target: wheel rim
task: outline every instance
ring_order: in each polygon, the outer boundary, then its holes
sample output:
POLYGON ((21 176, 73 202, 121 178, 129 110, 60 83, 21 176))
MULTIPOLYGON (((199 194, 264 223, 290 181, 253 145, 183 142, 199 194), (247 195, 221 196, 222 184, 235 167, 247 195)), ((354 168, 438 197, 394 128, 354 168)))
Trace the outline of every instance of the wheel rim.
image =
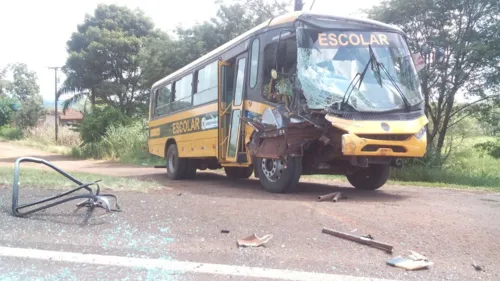
POLYGON ((283 170, 283 165, 281 161, 282 160, 268 159, 264 159, 263 158, 261 167, 263 172, 265 176, 269 181, 273 182, 277 181, 281 177, 283 170))
POLYGON ((176 158, 175 153, 171 153, 168 157, 167 166, 168 171, 169 171, 173 172, 175 168, 176 160, 176 158))

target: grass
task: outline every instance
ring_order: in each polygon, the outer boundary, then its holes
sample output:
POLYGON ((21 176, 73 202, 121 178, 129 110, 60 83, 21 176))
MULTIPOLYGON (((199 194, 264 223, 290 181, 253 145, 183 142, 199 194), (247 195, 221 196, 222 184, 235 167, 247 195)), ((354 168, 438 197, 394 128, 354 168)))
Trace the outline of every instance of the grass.
MULTIPOLYGON (((70 175, 85 183, 95 181, 100 179, 102 180, 99 184, 102 189, 118 191, 134 191, 145 192, 153 190, 157 190, 161 188, 161 186, 153 181, 145 181, 128 178, 124 178, 77 172, 69 172, 70 175)), ((21 167, 20 172, 20 185, 23 187, 50 189, 68 189, 76 186, 75 184, 58 173, 54 171, 47 171, 49 170, 27 167, 21 167)), ((0 167, 0 186, 9 187, 13 185, 14 168, 10 167, 0 167)))
POLYGON ((59 127, 58 142, 55 141, 55 137, 54 128, 48 127, 40 127, 23 130, 7 127, 0 127, 0 141, 8 141, 12 143, 27 147, 35 148, 41 150, 62 155, 70 155, 71 151, 70 145, 76 145, 80 142, 78 133, 70 130, 68 127, 59 127))
POLYGON ((107 129, 106 133, 99 142, 86 144, 84 147, 73 147, 71 153, 72 157, 79 158, 103 159, 110 160, 118 160, 122 163, 127 164, 142 165, 151 166, 164 164, 164 160, 161 158, 150 154, 148 150, 148 142, 147 128, 143 121, 135 121, 132 125, 126 126, 112 126, 107 129))

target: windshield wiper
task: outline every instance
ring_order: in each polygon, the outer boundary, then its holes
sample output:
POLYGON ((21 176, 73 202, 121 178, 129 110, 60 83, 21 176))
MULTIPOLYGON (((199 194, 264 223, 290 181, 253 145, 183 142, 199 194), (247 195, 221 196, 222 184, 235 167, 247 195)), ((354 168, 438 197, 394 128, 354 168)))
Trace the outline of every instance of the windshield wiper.
POLYGON ((392 77, 387 69, 383 64, 376 61, 377 66, 383 69, 385 73, 394 86, 401 97, 405 105, 405 107, 408 112, 411 110, 411 106, 408 100, 402 91, 392 77))
POLYGON ((341 110, 348 102, 350 96, 354 88, 355 80, 359 75, 358 88, 359 89, 365 76, 369 66, 371 65, 371 69, 375 74, 377 81, 381 87, 383 83, 380 74, 380 69, 384 70, 385 73, 396 89, 398 93, 401 97, 405 105, 405 109, 409 112, 411 107, 409 102, 404 94, 386 68, 383 64, 378 62, 374 52, 370 44, 368 44, 370 57, 361 74, 358 72, 349 85, 347 89, 339 106, 338 110, 341 110))
POLYGON ((345 92, 342 100, 338 107, 338 110, 341 110, 348 102, 350 96, 354 88, 356 83, 354 83, 355 79, 359 77, 358 89, 359 89, 368 69, 368 65, 369 67, 371 63, 372 64, 372 68, 373 70, 373 64, 374 60, 376 63, 376 58, 373 53, 372 51, 371 44, 369 44, 370 56, 370 57, 362 72, 360 74, 359 71, 351 81, 348 87, 345 92))

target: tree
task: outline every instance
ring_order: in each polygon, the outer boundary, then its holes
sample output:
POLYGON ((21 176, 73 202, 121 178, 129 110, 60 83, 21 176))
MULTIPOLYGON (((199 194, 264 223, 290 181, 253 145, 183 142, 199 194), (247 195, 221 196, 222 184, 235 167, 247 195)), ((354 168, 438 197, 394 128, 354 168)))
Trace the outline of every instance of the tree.
POLYGON ((17 126, 24 129, 29 128, 35 127, 42 116, 46 115, 46 110, 43 105, 43 99, 41 95, 37 94, 26 98, 26 100, 22 102, 20 107, 16 113, 16 118, 15 118, 17 126))
POLYGON ((14 104, 14 102, 11 98, 4 96, 0 96, 0 127, 10 124, 14 117, 15 112, 13 108, 14 104))
POLYGON ((0 97, 5 97, 7 94, 7 92, 10 87, 10 81, 6 80, 5 77, 8 70, 8 67, 2 67, 4 68, 0 68, 0 97))
POLYGON ((22 103, 24 103, 31 99, 34 96, 39 94, 40 90, 39 86, 37 83, 37 76, 35 72, 29 70, 26 64, 22 63, 16 63, 9 67, 13 75, 13 81, 9 87, 9 91, 13 97, 17 99, 22 103))
POLYGON ((425 101, 425 112, 430 121, 427 131, 429 150, 433 150, 440 160, 448 130, 459 123, 463 119, 476 112, 467 109, 484 101, 497 98, 497 95, 490 94, 498 87, 500 80, 500 37, 498 33, 500 26, 500 3, 496 0, 468 0, 454 1, 432 0, 385 0, 379 5, 368 11, 369 17, 381 21, 399 26, 409 36, 411 48, 415 51, 421 51, 427 63, 426 68, 421 71, 420 78, 425 101), (460 93, 475 100, 461 105, 457 105, 455 96, 460 93))
POLYGON ((69 56, 63 70, 67 77, 62 88, 59 92, 59 96, 64 93, 77 93, 63 103, 63 109, 67 109, 72 104, 86 96, 94 106, 99 98, 104 103, 118 108, 127 115, 132 115, 137 109, 145 106, 148 96, 146 87, 142 84, 139 54, 150 36, 154 35, 153 30, 154 26, 151 20, 139 9, 133 11, 125 7, 114 5, 106 5, 100 4, 95 10, 93 15, 86 15, 84 23, 77 26, 77 32, 73 33, 67 44, 69 56))
POLYGON ((1 89, 3 99, 2 104, 3 110, 1 109, 4 113, 0 115, 4 115, 6 119, 14 117, 17 125, 21 128, 27 128, 36 126, 40 118, 45 114, 45 110, 43 106, 43 99, 39 92, 40 90, 37 80, 37 76, 35 72, 29 70, 27 65, 23 63, 15 63, 0 71, 0 77, 1 89), (9 70, 12 75, 12 81, 9 81, 3 78, 9 70), (14 113, 14 106, 19 105, 18 111, 14 113))
POLYGON ((175 32, 179 40, 174 40, 166 34, 161 32, 157 32, 159 35, 148 41, 147 47, 142 54, 142 66, 145 77, 144 84, 150 86, 156 81, 220 46, 268 19, 288 12, 287 7, 290 7, 292 1, 273 1, 271 2, 263 0, 232 0, 228 1, 214 1, 220 5, 216 16, 189 28, 177 27, 175 32))

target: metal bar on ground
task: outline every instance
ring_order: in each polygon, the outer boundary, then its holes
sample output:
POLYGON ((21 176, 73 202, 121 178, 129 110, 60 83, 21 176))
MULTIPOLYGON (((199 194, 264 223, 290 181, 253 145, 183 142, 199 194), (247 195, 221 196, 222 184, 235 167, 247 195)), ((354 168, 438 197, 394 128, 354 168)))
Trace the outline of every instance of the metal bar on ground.
POLYGON ((322 232, 328 234, 341 238, 352 241, 367 245, 384 250, 390 253, 392 252, 393 248, 393 246, 388 244, 376 241, 368 238, 362 237, 357 236, 346 233, 333 230, 327 228, 323 228, 322 232))

